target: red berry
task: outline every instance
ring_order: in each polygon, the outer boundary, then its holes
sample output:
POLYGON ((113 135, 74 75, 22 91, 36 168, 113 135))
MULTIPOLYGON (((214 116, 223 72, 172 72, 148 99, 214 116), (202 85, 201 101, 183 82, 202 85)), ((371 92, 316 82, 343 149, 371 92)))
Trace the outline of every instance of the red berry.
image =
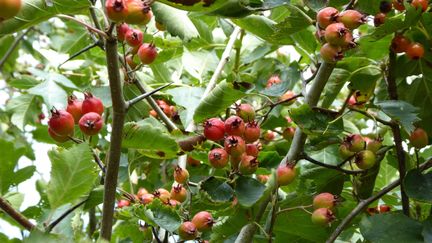
POLYGON ((117 204, 117 207, 120 208, 126 207, 130 205, 130 201, 123 199, 121 200, 119 200, 117 204))
POLYGON ((169 201, 170 197, 170 191, 169 193, 166 189, 162 188, 157 189, 155 192, 153 192, 154 197, 157 198, 163 202, 166 203, 169 201))
POLYGON ((259 163, 256 157, 251 156, 247 155, 243 155, 240 162, 239 166, 239 170, 241 174, 245 175, 249 175, 255 173, 258 168, 259 164, 259 163))
POLYGON ((344 141, 348 147, 348 149, 352 152, 359 152, 365 149, 366 145, 366 143, 364 139, 361 135, 357 134, 353 134, 348 136, 347 136, 344 141))
POLYGON ((282 82, 279 76, 280 75, 272 75, 268 80, 266 86, 266 88, 270 88, 272 85, 277 84, 282 82))
POLYGON ((125 19, 128 14, 128 9, 125 0, 107 0, 105 4, 106 12, 109 19, 115 22, 119 22, 125 20, 125 19))
POLYGON ((329 226, 329 225, 335 218, 334 214, 333 213, 330 209, 326 208, 319 208, 314 211, 311 217, 312 222, 317 225, 324 226, 329 226))
POLYGON ((174 178, 176 182, 180 184, 184 184, 189 178, 189 172, 185 169, 181 168, 180 166, 176 166, 175 170, 174 171, 174 178))
POLYGON ((386 13, 390 12, 392 8, 392 4, 391 2, 387 0, 384 0, 380 2, 380 12, 385 13, 386 13))
POLYGON ((410 135, 409 140, 411 145, 416 148, 419 149, 423 148, 427 146, 429 142, 427 133, 426 132, 426 131, 421 128, 416 128, 410 135))
POLYGON ((277 169, 276 174, 277 172, 277 181, 279 186, 284 186, 289 184, 294 180, 296 176, 296 172, 294 167, 291 165, 280 165, 277 169))
POLYGON ((233 156, 230 156, 230 161, 232 169, 238 169, 240 162, 242 158, 243 154, 239 155, 233 156))
POLYGON ((271 131, 267 131, 263 134, 263 138, 264 140, 269 142, 274 140, 275 138, 275 133, 271 131))
POLYGON ((142 197, 139 197, 140 202, 145 205, 148 204, 149 204, 153 201, 155 196, 152 194, 146 193, 148 194, 144 194, 140 196, 142 197))
POLYGON ((269 181, 270 176, 268 175, 257 175, 257 180, 264 184, 267 183, 268 179, 269 181))
POLYGON ((424 49, 422 44, 418 43, 414 42, 416 43, 411 43, 406 50, 406 53, 409 58, 413 60, 417 60, 423 57, 424 55, 424 49))
POLYGON ((135 29, 130 29, 127 33, 126 31, 125 39, 128 45, 129 45, 132 47, 136 47, 141 45, 143 41, 143 35, 142 31, 135 29))
POLYGON ((379 208, 380 213, 382 213, 389 212, 391 209, 391 207, 387 205, 380 205, 379 208))
POLYGON ((137 191, 137 195, 138 199, 142 197, 144 194, 148 194, 148 191, 144 188, 139 188, 138 193, 137 191))
POLYGON ((237 136, 229 136, 225 139, 224 146, 224 147, 227 153, 232 156, 234 157, 238 157, 242 155, 245 152, 246 148, 245 142, 241 137, 237 136))
POLYGON ((69 138, 68 136, 63 136, 57 135, 55 132, 54 133, 50 127, 48 129, 48 133, 51 138, 57 142, 62 143, 66 142, 70 139, 69 138))
POLYGON ((403 11, 405 10, 404 1, 402 0, 393 0, 393 7, 399 11, 403 11))
POLYGON ((76 96, 72 95, 68 97, 68 104, 66 110, 68 112, 72 115, 76 124, 78 123, 83 114, 82 113, 82 101, 78 100, 76 96))
POLYGON ((412 0, 411 5, 416 8, 416 9, 421 8, 424 13, 427 10, 429 2, 427 1, 429 0, 412 0))
POLYGON ((381 138, 373 139, 365 138, 366 142, 366 149, 372 152, 376 153, 381 148, 382 144, 382 140, 381 138))
POLYGON ((181 224, 178 230, 178 233, 181 239, 186 240, 194 240, 197 236, 198 232, 196 226, 191 222, 188 221, 181 224))
POLYGON ((206 211, 202 211, 198 213, 193 217, 191 222, 195 225, 198 231, 205 231, 211 229, 214 223, 214 221, 212 215, 208 212, 206 211))
POLYGON ((224 138, 225 130, 225 123, 221 120, 218 118, 211 118, 204 122, 204 136, 208 139, 214 141, 218 141, 224 138))
POLYGON ((355 10, 347 10, 341 13, 340 13, 337 19, 337 21, 342 23, 347 28, 352 30, 357 28, 361 25, 365 23, 366 23, 366 16, 361 13, 355 10))
POLYGON ((258 146, 255 144, 247 144, 246 147, 246 154, 254 157, 258 157, 259 151, 258 146))
POLYGON ((167 203, 165 204, 167 205, 175 208, 176 207, 180 205, 182 203, 177 200, 173 199, 169 199, 167 203))
POLYGON ((379 207, 369 207, 371 208, 367 208, 367 210, 366 210, 369 215, 371 215, 371 216, 379 213, 378 208, 379 207))
POLYGON ((364 150, 359 152, 355 155, 355 162, 358 167, 363 170, 366 170, 371 168, 375 165, 376 159, 376 157, 374 153, 368 150, 364 150))
POLYGON ((188 158, 187 156, 187 162, 188 166, 196 167, 202 164, 201 163, 200 161, 193 158, 189 156, 188 158))
POLYGON ((228 154, 224 149, 220 148, 215 148, 210 151, 208 155, 208 159, 210 163, 214 168, 219 168, 217 169, 224 168, 228 163, 228 154))
POLYGON ((296 95, 292 90, 288 90, 288 91, 284 93, 284 94, 279 97, 279 102, 284 102, 283 105, 290 105, 294 103, 296 99, 291 99, 296 95))
POLYGON ((337 199, 333 194, 329 193, 323 193, 316 195, 313 200, 313 206, 315 209, 322 208, 326 208, 331 209, 336 205, 337 199))
POLYGON ((392 50, 397 53, 401 53, 406 51, 411 43, 409 39, 406 38, 402 35, 396 35, 393 39, 391 45, 392 50))
POLYGON ((236 105, 236 114, 246 122, 253 121, 255 118, 255 111, 253 107, 249 104, 239 104, 241 105, 236 105))
POLYGON ((384 13, 379 13, 375 15, 374 18, 374 26, 377 27, 383 24, 384 24, 386 18, 386 14, 384 13))
POLYGON ((244 120, 237 116, 232 116, 227 119, 226 120, 224 125, 225 127, 225 132, 229 135, 238 136, 242 136, 245 130, 245 125, 244 120))
POLYGON ((283 138, 287 140, 288 141, 292 141, 292 140, 294 137, 296 129, 293 127, 289 127, 285 129, 284 130, 282 134, 283 138))
POLYGON ((126 0, 126 4, 128 9, 128 15, 127 15, 125 20, 128 24, 145 25, 150 22, 151 19, 153 15, 151 11, 150 6, 146 1, 138 0, 126 0))
POLYGON ((327 7, 322 9, 317 13, 317 17, 316 18, 319 26, 324 29, 329 25, 335 22, 338 16, 339 12, 338 10, 332 7, 327 7))
POLYGON ((146 43, 142 44, 138 51, 138 56, 142 63, 145 64, 150 64, 154 62, 158 55, 157 50, 154 44, 151 44, 146 43))
POLYGON ((22 2, 21 0, 4 0, 0 1, 0 22, 3 20, 9 19, 17 15, 19 12, 21 8, 22 2))
POLYGON ((66 136, 73 135, 74 129, 74 119, 72 115, 66 111, 62 110, 57 110, 54 108, 52 109, 51 110, 51 117, 48 122, 48 125, 52 132, 59 136, 66 136))
POLYGON ((102 129, 103 125, 103 120, 99 114, 94 112, 91 112, 84 114, 79 121, 79 126, 81 131, 85 134, 90 136, 98 134, 101 129, 102 129))
POLYGON ((89 113, 90 112, 94 112, 100 114, 98 115, 102 115, 104 108, 102 101, 98 98, 92 95, 90 92, 86 92, 85 94, 84 92, 85 98, 82 104, 82 110, 83 114, 89 113))
POLYGON ((149 111, 149 115, 150 115, 156 118, 158 116, 156 111, 152 109, 152 110, 149 111))
POLYGON ((187 198, 187 191, 182 185, 178 185, 171 188, 170 198, 180 202, 184 202, 187 198))
POLYGON ((328 42, 321 47, 320 52, 322 58, 325 62, 332 63, 336 62, 340 60, 344 57, 341 47, 330 45, 328 42))
POLYGON ((258 123, 254 121, 246 123, 244 132, 243 136, 246 142, 250 143, 254 142, 259 139, 261 131, 258 123))
POLYGON ((116 27, 117 35, 118 40, 121 41, 125 41, 126 34, 130 29, 128 25, 129 24, 123 23, 122 24, 118 24, 116 27))
POLYGON ((328 43, 332 45, 339 46, 345 45, 345 42, 346 36, 349 31, 342 23, 333 23, 328 26, 325 30, 325 34, 324 35, 325 39, 328 43))

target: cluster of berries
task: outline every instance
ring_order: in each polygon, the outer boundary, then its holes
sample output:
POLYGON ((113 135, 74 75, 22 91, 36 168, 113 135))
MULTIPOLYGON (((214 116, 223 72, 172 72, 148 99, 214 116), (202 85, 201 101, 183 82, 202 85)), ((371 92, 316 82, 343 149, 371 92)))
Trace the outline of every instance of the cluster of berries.
POLYGON ((355 10, 347 10, 340 13, 338 10, 332 7, 327 7, 320 10, 317 15, 317 21, 319 29, 317 31, 317 35, 318 39, 326 43, 321 47, 320 53, 324 61, 332 63, 340 60, 344 57, 343 52, 356 46, 352 33, 353 30, 366 22, 366 16, 355 10))
POLYGON ((400 34, 397 34, 393 39, 391 43, 391 49, 396 53, 404 53, 412 60, 417 60, 423 57, 424 55, 424 48, 422 44, 417 42, 412 42, 407 38, 400 34))
POLYGON ((387 205, 384 204, 379 206, 367 208, 367 210, 366 210, 368 214, 372 216, 372 215, 386 213, 391 211, 391 207, 387 205))
POLYGON ((178 230, 179 235, 181 239, 186 240, 193 240, 197 238, 198 236, 198 232, 204 232, 210 230, 215 222, 213 218, 212 214, 206 211, 201 211, 194 215, 194 216, 191 221, 186 221, 181 224, 178 230))
POLYGON ((54 108, 51 109, 51 116, 48 122, 48 134, 56 141, 62 143, 68 141, 70 137, 74 135, 74 125, 78 124, 81 131, 85 134, 90 136, 98 134, 103 126, 103 119, 101 118, 104 108, 102 101, 98 98, 94 96, 89 92, 84 93, 85 98, 83 101, 79 100, 72 94, 68 99, 68 104, 66 110, 58 110, 54 108))
POLYGON ((376 160, 376 153, 382 146, 382 138, 372 139, 365 137, 358 134, 347 135, 339 148, 339 151, 342 158, 346 159, 353 158, 355 163, 358 168, 365 170, 372 168, 375 164, 376 160))
MULTIPOLYGON (((162 100, 156 100, 156 102, 163 112, 170 118, 174 118, 177 116, 178 116, 177 108, 174 106, 167 103, 166 101, 162 100)), ((152 109, 153 110, 150 110, 149 114, 154 117, 157 118, 157 116, 158 116, 156 111, 152 109)))
POLYGON ((329 226, 336 218, 334 212, 333 212, 336 205, 340 203, 339 197, 334 195, 330 193, 325 192, 320 194, 319 194, 314 197, 313 202, 314 211, 312 214, 311 219, 313 223, 322 226, 329 226))

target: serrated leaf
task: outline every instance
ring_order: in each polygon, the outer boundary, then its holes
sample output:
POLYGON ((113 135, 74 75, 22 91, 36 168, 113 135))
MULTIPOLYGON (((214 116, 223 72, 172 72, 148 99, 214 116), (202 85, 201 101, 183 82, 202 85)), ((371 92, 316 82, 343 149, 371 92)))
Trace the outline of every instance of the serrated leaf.
POLYGON ((275 25, 275 32, 272 37, 277 39, 281 39, 305 29, 312 24, 310 18, 298 8, 292 5, 287 5, 287 9, 288 8, 290 13, 288 17, 287 17, 281 22, 275 25))
POLYGON ((193 11, 206 13, 207 12, 213 11, 217 9, 226 4, 226 0, 217 0, 210 2, 212 3, 206 4, 205 2, 197 1, 191 3, 187 3, 183 4, 181 1, 167 0, 159 0, 159 3, 160 2, 173 7, 187 11, 193 11))
POLYGON ((231 236, 238 233, 244 225, 245 225, 250 222, 247 219, 246 215, 246 211, 242 209, 238 209, 234 214, 230 216, 224 217, 217 221, 217 223, 213 226, 212 231, 211 238, 211 242, 227 242, 223 240, 225 240, 231 236))
POLYGON ((171 89, 165 92, 172 96, 175 103, 185 108, 185 112, 180 113, 180 117, 185 127, 193 121, 193 116, 201 98, 203 93, 204 93, 204 89, 199 87, 179 87, 177 88, 171 89))
POLYGON ((418 118, 418 113, 419 109, 416 107, 404 101, 399 101, 391 100, 389 101, 384 101, 377 103, 377 106, 381 108, 383 112, 396 121, 400 123, 405 130, 410 134, 415 128, 413 124, 421 119, 418 118))
POLYGON ((194 118, 195 122, 201 122, 207 118, 211 117, 216 116, 230 106, 236 101, 241 98, 245 96, 245 93, 241 91, 234 88, 232 83, 227 83, 226 81, 222 81, 212 90, 208 96, 203 99, 196 109, 194 114, 194 118))
POLYGON ((365 92, 369 92, 374 89, 375 86, 378 79, 382 77, 382 71, 378 68, 375 66, 368 66, 357 69, 356 71, 352 72, 350 79, 349 77, 350 83, 350 89, 355 90, 359 90, 365 92))
POLYGON ((50 108, 54 107, 59 108, 64 108, 68 96, 66 92, 55 82, 49 79, 29 89, 28 92, 31 94, 37 95, 42 97, 46 105, 50 108))
POLYGON ((24 181, 25 181, 33 176, 33 175, 36 170, 36 166, 32 165, 31 166, 27 166, 16 171, 13 180, 14 184, 17 185, 24 181))
POLYGON ((245 207, 250 207, 252 206, 259 200, 263 193, 266 187, 261 183, 257 181, 257 180, 250 177, 240 176, 236 181, 235 187, 234 188, 239 204, 245 207))
POLYGON ((25 125, 31 122, 32 118, 37 116, 39 109, 37 106, 36 97, 35 95, 27 94, 23 94, 10 100, 7 105, 6 109, 12 113, 11 122, 20 129, 23 130, 25 125))
POLYGON ((126 148, 132 148, 141 150, 141 152, 151 157, 159 159, 162 158, 171 158, 176 157, 179 147, 175 139, 165 130, 163 130, 159 127, 155 126, 151 122, 153 118, 148 118, 138 122, 129 122, 124 125, 123 140, 122 146, 126 148))
POLYGON ((172 7, 156 2, 156 3, 152 4, 152 10, 155 16, 156 21, 163 24, 166 28, 169 33, 174 36, 179 36, 182 40, 187 41, 191 39, 200 36, 195 26, 189 18, 186 11, 182 11, 172 7))
POLYGON ((350 72, 344 69, 336 68, 335 68, 332 73, 325 87, 324 92, 322 104, 323 107, 330 107, 330 106, 333 102, 344 86, 346 82, 350 76, 350 72))
POLYGON ((424 174, 419 171, 415 169, 408 172, 404 179, 404 183, 405 189, 407 196, 416 200, 427 202, 432 202, 432 173, 428 173, 424 174))
POLYGON ((171 207, 162 203, 161 200, 153 200, 153 202, 145 206, 141 205, 134 208, 134 214, 145 221, 150 224, 157 224, 154 226, 159 226, 171 232, 176 231, 179 227, 182 221, 179 215, 174 208, 171 207))
POLYGON ((62 205, 73 202, 79 198, 88 194, 92 187, 97 177, 97 172, 89 146, 85 143, 71 147, 70 149, 59 148, 56 150, 50 150, 48 154, 52 163, 51 178, 50 182, 48 183, 47 192, 51 208, 55 209, 62 205))
POLYGON ((33 87, 40 83, 40 82, 31 76, 27 75, 22 75, 21 77, 13 79, 8 83, 11 86, 18 89, 28 89, 33 87))
POLYGON ((219 179, 214 177, 210 177, 204 181, 200 184, 200 190, 205 193, 210 197, 210 199, 216 202, 225 202, 230 201, 234 194, 234 192, 232 188, 227 184, 225 180, 219 179))

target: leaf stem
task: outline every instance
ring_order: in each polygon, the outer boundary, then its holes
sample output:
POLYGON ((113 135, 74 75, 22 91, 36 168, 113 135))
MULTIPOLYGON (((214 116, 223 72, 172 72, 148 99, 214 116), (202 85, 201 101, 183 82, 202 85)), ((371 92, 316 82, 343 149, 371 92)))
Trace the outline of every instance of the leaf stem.
POLYGON ((24 38, 29 31, 33 30, 33 27, 31 27, 27 29, 15 38, 14 42, 11 45, 7 51, 0 60, 0 72, 2 71, 3 67, 7 60, 16 48, 21 40, 24 38))

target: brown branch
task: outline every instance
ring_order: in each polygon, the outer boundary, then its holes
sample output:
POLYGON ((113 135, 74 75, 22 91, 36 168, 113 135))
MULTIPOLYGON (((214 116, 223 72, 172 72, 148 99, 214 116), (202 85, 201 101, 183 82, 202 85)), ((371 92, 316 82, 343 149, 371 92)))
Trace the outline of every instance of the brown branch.
MULTIPOLYGON (((397 86, 396 81, 395 73, 396 61, 396 55, 390 48, 389 58, 389 62, 384 77, 387 84, 387 89, 389 96, 390 100, 398 100, 397 86)), ((403 181, 406 173, 405 157, 405 153, 403 149, 402 142, 401 132, 400 128, 398 124, 394 123, 391 127, 394 139, 396 150, 398 163, 399 175, 400 180, 403 181)), ((409 199, 405 192, 403 183, 400 186, 401 196, 403 211, 405 215, 409 216, 409 199)))
POLYGON ((196 146, 200 145, 201 144, 206 140, 205 136, 201 135, 197 135, 197 136, 190 137, 186 139, 182 140, 181 140, 177 142, 183 152, 184 151, 189 152, 194 150, 196 146))
MULTIPOLYGON (((336 166, 327 164, 316 160, 305 154, 303 154, 300 158, 308 161, 316 165, 330 169, 336 170, 346 174, 358 174, 366 172, 363 170, 347 170, 340 167, 342 166, 338 165, 336 166)), ((343 164, 346 162, 343 162, 339 164, 343 164)))
POLYGON ((18 223, 24 227, 26 229, 30 231, 36 227, 33 223, 32 223, 23 215, 18 211, 13 208, 3 197, 0 197, 0 208, 7 214, 11 217, 18 223))
POLYGON ((24 38, 29 31, 33 30, 33 27, 31 27, 27 29, 15 38, 14 42, 12 44, 4 55, 0 60, 0 72, 2 71, 3 67, 7 60, 16 48, 21 40, 24 38))
POLYGON ((124 100, 122 88, 122 82, 119 70, 119 59, 117 49, 117 40, 110 35, 112 28, 110 28, 109 37, 105 43, 107 65, 113 111, 113 119, 109 153, 107 165, 107 171, 105 176, 104 193, 104 199, 102 216, 101 237, 110 242, 112 232, 113 218, 115 199, 121 151, 122 136, 126 110, 126 104, 124 100))
POLYGON ((101 30, 98 29, 82 21, 71 16, 62 14, 59 14, 55 16, 57 17, 66 19, 71 20, 85 27, 89 30, 96 33, 101 36, 105 38, 106 39, 110 38, 109 37, 106 33, 101 30))

